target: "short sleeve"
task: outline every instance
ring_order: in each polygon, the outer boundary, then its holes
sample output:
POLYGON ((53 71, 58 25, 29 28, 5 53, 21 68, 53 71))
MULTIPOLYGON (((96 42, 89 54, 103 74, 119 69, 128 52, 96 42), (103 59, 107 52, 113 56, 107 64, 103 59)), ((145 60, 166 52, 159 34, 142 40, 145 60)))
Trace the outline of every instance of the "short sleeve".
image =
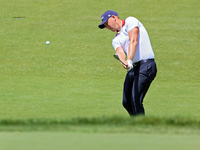
POLYGON ((112 45, 115 50, 115 52, 117 48, 121 46, 119 42, 118 42, 116 38, 115 37, 112 41, 112 45))
POLYGON ((128 32, 132 29, 139 26, 139 20, 133 17, 129 17, 125 20, 126 24, 126 28, 128 32))

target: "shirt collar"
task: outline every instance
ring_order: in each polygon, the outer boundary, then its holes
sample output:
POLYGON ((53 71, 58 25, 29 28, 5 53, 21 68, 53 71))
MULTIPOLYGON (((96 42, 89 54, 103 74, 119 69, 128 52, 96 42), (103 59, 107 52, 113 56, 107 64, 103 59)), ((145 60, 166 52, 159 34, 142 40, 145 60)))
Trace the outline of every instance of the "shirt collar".
POLYGON ((122 20, 122 28, 125 24, 125 20, 122 20))

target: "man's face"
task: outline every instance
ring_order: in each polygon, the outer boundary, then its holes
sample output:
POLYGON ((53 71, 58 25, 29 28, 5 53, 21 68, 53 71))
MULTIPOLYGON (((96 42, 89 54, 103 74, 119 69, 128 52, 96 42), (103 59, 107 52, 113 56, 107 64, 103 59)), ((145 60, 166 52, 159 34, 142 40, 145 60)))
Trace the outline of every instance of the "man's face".
POLYGON ((117 24, 115 16, 111 16, 113 17, 110 17, 106 23, 104 25, 106 28, 114 32, 118 30, 119 29, 119 25, 117 24))

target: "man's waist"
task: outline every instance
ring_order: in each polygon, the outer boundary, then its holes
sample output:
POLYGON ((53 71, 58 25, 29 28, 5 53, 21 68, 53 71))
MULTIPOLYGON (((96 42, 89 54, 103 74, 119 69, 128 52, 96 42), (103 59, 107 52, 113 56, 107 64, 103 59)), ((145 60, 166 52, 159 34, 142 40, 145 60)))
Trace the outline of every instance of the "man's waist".
POLYGON ((145 63, 153 62, 154 61, 153 57, 152 59, 144 59, 134 63, 133 64, 134 67, 138 66, 145 63))

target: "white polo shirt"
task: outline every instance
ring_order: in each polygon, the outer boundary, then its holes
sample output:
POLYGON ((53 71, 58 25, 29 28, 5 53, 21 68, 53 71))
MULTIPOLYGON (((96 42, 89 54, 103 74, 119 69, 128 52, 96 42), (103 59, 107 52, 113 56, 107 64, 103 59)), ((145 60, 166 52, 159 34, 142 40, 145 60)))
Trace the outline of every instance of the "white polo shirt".
POLYGON ((129 50, 129 45, 130 39, 129 41, 129 36, 128 32, 132 29, 136 27, 140 28, 139 29, 138 43, 136 53, 132 61, 133 61, 133 63, 137 62, 144 59, 154 59, 154 54, 150 41, 148 34, 145 28, 141 22, 137 19, 134 17, 129 17, 125 20, 125 24, 121 29, 121 31, 117 34, 116 35, 112 41, 112 44, 115 50, 115 52, 118 47, 122 47, 126 55, 128 56, 129 50))

